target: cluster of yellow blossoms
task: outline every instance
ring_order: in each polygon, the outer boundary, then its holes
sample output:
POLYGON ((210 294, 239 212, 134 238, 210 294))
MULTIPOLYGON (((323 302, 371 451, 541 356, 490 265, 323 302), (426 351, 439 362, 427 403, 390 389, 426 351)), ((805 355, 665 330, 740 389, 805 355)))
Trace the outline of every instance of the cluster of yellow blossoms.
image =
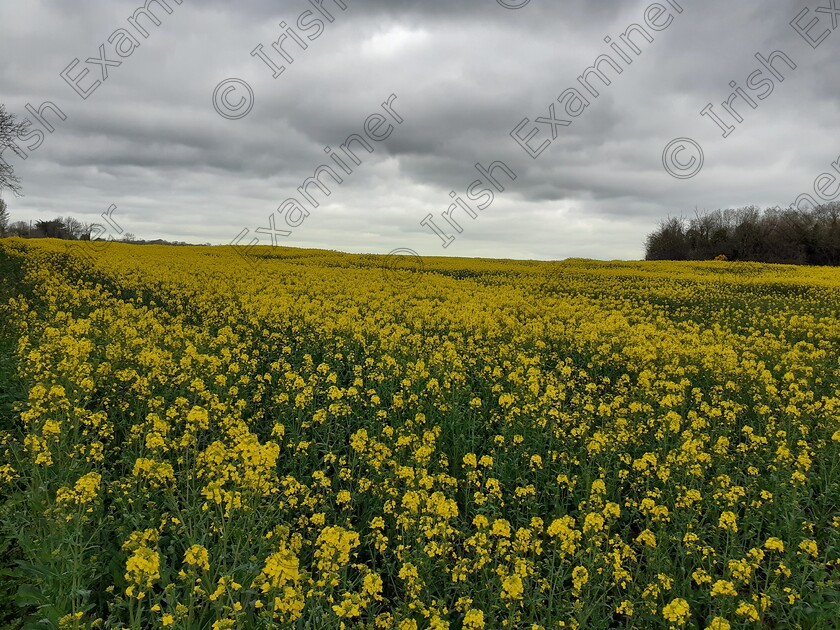
POLYGON ((228 247, 167 247, 112 244, 91 260, 80 243, 0 240, 0 257, 19 268, 21 280, 2 311, 4 335, 15 342, 16 378, 22 388, 14 424, 0 426, 0 483, 17 508, 3 512, 39 582, 47 617, 64 627, 303 628, 442 630, 656 627, 664 628, 829 627, 836 619, 840 555, 840 363, 840 274, 837 270, 723 263, 604 263, 429 259, 418 272, 383 272, 383 257, 261 247, 255 268, 228 247))

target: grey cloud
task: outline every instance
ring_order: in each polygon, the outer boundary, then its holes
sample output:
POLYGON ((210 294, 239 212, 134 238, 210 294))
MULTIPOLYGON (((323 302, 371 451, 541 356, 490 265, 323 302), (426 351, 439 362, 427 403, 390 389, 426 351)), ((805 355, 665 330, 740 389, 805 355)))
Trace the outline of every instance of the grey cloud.
MULTIPOLYGON (((804 6, 815 9, 818 3, 680 0, 683 12, 593 100, 585 114, 563 129, 545 153, 532 160, 508 134, 522 119, 548 115, 548 107, 600 55, 633 23, 641 23, 648 2, 567 1, 533 0, 519 10, 506 10, 494 0, 348 0, 346 13, 327 0, 336 18, 306 50, 286 42, 295 59, 278 78, 250 52, 260 43, 269 51, 283 21, 293 24, 310 2, 186 0, 167 15, 121 66, 109 68, 109 78, 84 101, 58 75, 74 59, 98 55, 98 48, 142 3, 138 0, 97 0, 86 3, 35 0, 0 4, 0 100, 24 119, 26 103, 55 102, 68 116, 25 161, 4 153, 22 176, 26 197, 9 200, 13 220, 73 214, 90 221, 113 202, 129 229, 142 237, 226 243, 245 227, 253 232, 321 164, 330 163, 323 147, 337 148, 392 93, 404 122, 338 184, 284 244, 386 253, 396 247, 411 247, 425 255, 560 258, 583 255, 603 258, 640 257, 645 233, 666 215, 748 203, 787 204, 840 154, 832 134, 837 116, 838 76, 830 72, 840 39, 835 31, 814 51, 788 24, 804 6), (745 120, 728 139, 699 112, 709 101, 717 106, 758 66, 753 54, 785 50, 799 65, 755 111, 741 104, 745 120), (450 189, 461 195, 478 175, 473 164, 504 160, 518 175, 475 220, 461 214, 459 234, 440 217, 451 202, 450 189), (664 145, 677 136, 692 136, 705 147, 706 167, 697 177, 683 182, 667 176, 660 162, 664 145), (213 87, 230 76, 247 80, 256 94, 252 112, 241 120, 225 120, 212 109, 213 87), (429 212, 457 238, 448 248, 420 222, 429 212)), ((548 127, 540 124, 537 143, 550 136, 548 127)), ((90 65, 91 79, 101 71, 90 65)))

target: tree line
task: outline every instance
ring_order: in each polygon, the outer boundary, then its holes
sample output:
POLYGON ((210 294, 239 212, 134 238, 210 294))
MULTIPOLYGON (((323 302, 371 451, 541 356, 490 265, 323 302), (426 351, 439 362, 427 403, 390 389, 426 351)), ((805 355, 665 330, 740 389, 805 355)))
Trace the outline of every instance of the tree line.
MULTIPOLYGON (((17 221, 10 223, 8 211, 5 201, 0 198, 0 237, 16 236, 26 238, 53 238, 67 240, 99 240, 98 235, 104 231, 99 224, 82 222, 73 217, 57 217, 49 220, 23 221, 17 221)), ((128 242, 137 241, 133 233, 127 233, 122 236, 121 240, 128 242)))
MULTIPOLYGON (((99 235, 104 231, 101 225, 93 223, 84 223, 72 217, 58 217, 48 220, 10 222, 10 217, 7 204, 0 196, 0 237, 17 236, 27 238, 55 238, 69 240, 98 240, 99 235)), ((14 141, 26 132, 27 123, 18 121, 15 116, 7 111, 4 105, 0 102, 0 156, 7 150, 16 151, 14 141)), ((7 190, 18 196, 21 192, 20 182, 11 165, 0 157, 0 192, 7 190)), ((132 233, 123 234, 122 240, 132 242, 136 240, 132 233)))
POLYGON ((808 209, 785 208, 769 208, 762 210, 756 206, 752 206, 698 213, 692 218, 670 217, 662 221, 657 230, 647 236, 645 246, 647 260, 702 260, 721 259, 773 263, 819 265, 840 265, 840 203, 835 202, 808 209))

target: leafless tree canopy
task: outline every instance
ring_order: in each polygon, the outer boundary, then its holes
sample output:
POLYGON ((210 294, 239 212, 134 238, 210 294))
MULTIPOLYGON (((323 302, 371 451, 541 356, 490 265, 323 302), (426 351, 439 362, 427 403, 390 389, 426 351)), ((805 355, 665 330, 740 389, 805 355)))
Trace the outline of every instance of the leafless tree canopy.
POLYGON ((830 203, 808 210, 772 208, 762 211, 756 206, 715 211, 702 214, 698 213, 691 219, 671 217, 661 223, 658 230, 648 235, 646 243, 646 260, 709 260, 723 255, 729 260, 818 265, 840 265, 840 203, 830 203))
POLYGON ((24 128, 24 124, 17 122, 16 118, 11 114, 7 112, 3 104, 0 104, 0 192, 5 189, 12 191, 16 195, 20 193, 20 188, 19 181, 8 161, 3 159, 3 153, 16 150, 14 142, 18 137, 18 135, 24 128))
POLYGON ((5 201, 0 197, 0 237, 6 237, 9 230, 9 215, 7 207, 5 201))

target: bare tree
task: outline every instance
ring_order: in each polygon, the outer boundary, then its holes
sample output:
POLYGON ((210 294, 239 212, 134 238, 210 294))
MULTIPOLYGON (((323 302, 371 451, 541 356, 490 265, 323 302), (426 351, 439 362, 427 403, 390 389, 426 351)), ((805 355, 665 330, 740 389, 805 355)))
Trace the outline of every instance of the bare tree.
POLYGON ((17 221, 8 226, 8 235, 12 236, 16 236, 23 237, 29 236, 30 228, 29 223, 25 221, 17 221))
POLYGON ((4 189, 10 190, 16 195, 20 194, 20 187, 19 180, 15 174, 11 165, 2 159, 2 154, 7 148, 17 153, 19 150, 14 142, 25 129, 25 124, 17 122, 15 116, 7 112, 4 105, 0 103, 0 192, 4 189))
POLYGON ((59 218, 64 224, 67 237, 71 240, 81 240, 86 232, 86 226, 80 221, 70 216, 63 218, 59 218))
POLYGON ((91 240, 94 230, 99 228, 96 223, 81 222, 81 233, 79 237, 80 240, 91 240))
POLYGON ((4 237, 7 236, 9 225, 9 215, 6 203, 1 197, 0 199, 0 237, 4 237))
POLYGON ((646 243, 646 257, 650 260, 710 260, 722 256, 729 260, 818 265, 840 265, 840 203, 830 203, 807 209, 773 207, 762 211, 756 205, 697 214, 685 224, 679 220, 671 219, 662 222, 658 230, 648 235, 646 243))
POLYGON ((646 242, 646 260, 685 260, 687 249, 685 223, 682 218, 671 217, 660 222, 660 226, 657 232, 648 235, 646 242))

